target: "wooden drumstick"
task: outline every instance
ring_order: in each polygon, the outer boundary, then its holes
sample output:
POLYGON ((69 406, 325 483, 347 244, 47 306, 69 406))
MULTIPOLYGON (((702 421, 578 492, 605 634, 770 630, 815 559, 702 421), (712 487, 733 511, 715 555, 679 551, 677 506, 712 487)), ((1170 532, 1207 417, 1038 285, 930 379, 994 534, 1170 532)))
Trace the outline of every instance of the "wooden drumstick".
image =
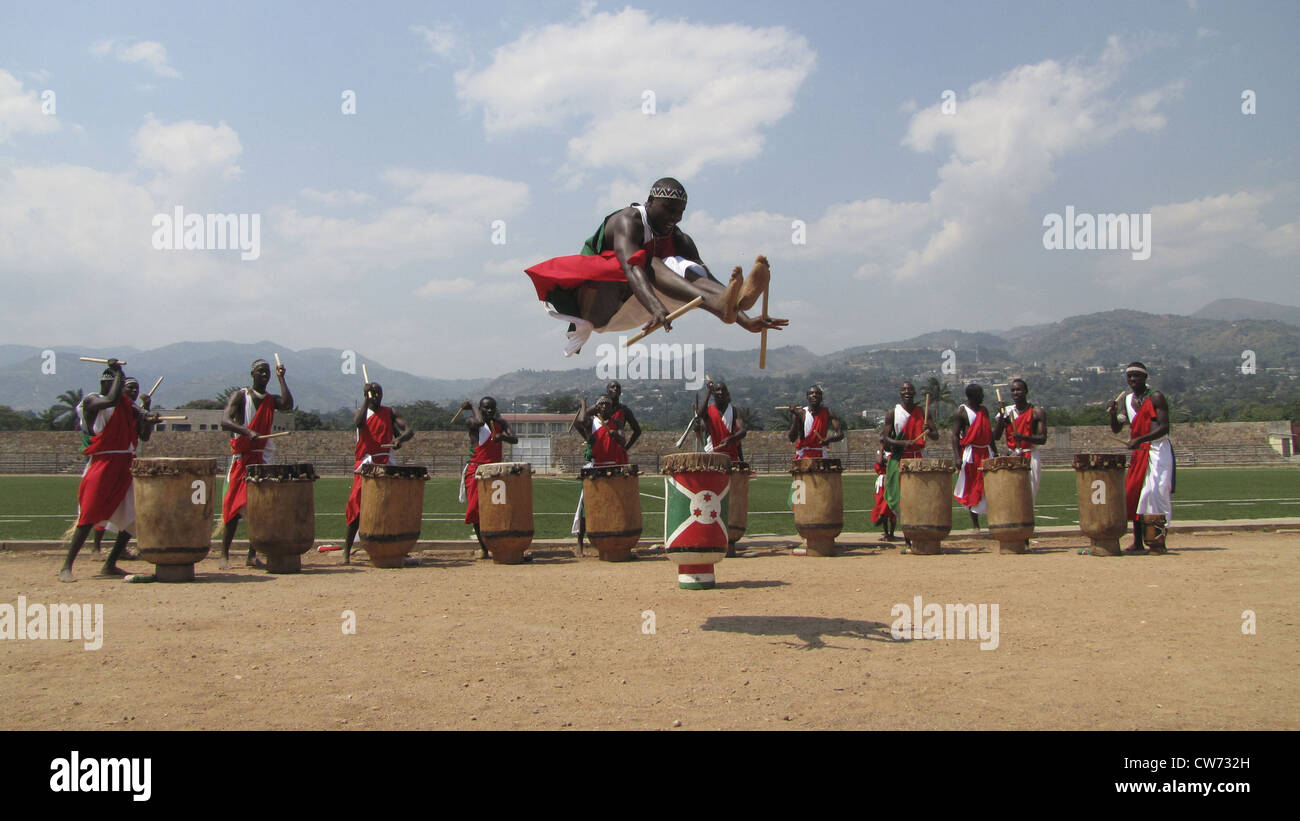
POLYGON ((364 362, 362 366, 363 372, 363 379, 366 384, 369 384, 370 382, 368 375, 368 371, 364 362))
POLYGON ((260 434, 258 439, 267 439, 279 437, 289 435, 295 431, 284 431, 280 432, 267 434, 260 434))
MULTIPOLYGON (((666 319, 670 322, 678 318, 684 314, 700 306, 704 300, 704 296, 699 296, 669 314, 666 319)), ((661 327, 662 323, 647 330, 642 331, 624 342, 624 347, 638 341, 661 327)))
MULTIPOLYGON (((82 361, 96 363, 107 364, 110 359, 103 358, 82 356, 78 358, 82 361)), ((126 362, 120 360, 116 363, 120 366, 124 366, 126 362)))
POLYGON ((161 375, 155 383, 151 389, 146 395, 151 397, 152 395, 158 388, 163 381, 163 377, 161 375))
MULTIPOLYGON (((759 369, 765 369, 768 339, 768 330, 765 326, 761 332, 760 350, 759 369)), ((769 287, 764 289, 762 297, 762 319, 766 320, 768 317, 768 292, 770 288, 770 282, 769 287)))
POLYGON ((277 368, 282 366, 282 365, 278 352, 274 354, 274 356, 276 363, 277 368))
MULTIPOLYGON (((928 416, 928 408, 930 396, 927 392, 923 414, 923 424, 929 421, 928 416)), ((924 429, 921 434, 913 440, 914 443, 922 441, 928 433, 924 429)))
POLYGON ((463 408, 457 408, 457 409, 451 418, 448 424, 455 423, 465 409, 463 408))
POLYGON ((185 415, 172 415, 168 416, 158 416, 157 419, 159 421, 169 421, 186 420, 188 417, 185 415))

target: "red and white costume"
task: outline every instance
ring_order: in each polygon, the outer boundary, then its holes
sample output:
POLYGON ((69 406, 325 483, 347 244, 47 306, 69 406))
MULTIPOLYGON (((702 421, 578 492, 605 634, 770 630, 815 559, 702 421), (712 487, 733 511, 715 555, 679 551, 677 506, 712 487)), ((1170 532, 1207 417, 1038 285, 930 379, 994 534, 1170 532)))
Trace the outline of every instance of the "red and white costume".
POLYGON ((1013 405, 1007 407, 1006 414, 1010 420, 1006 429, 1006 445, 1010 455, 1028 455, 1030 460, 1031 496, 1036 500, 1041 478, 1041 462, 1031 443, 1024 440, 1018 440, 1011 434, 1018 433, 1027 436, 1033 435, 1033 405, 1029 404, 1023 414, 1013 405))
POLYGON ((803 434, 795 443, 796 451, 794 459, 813 458, 826 458, 827 454, 824 442, 830 427, 830 416, 829 409, 823 405, 815 414, 805 405, 803 417, 803 434))
POLYGON ((115 406, 99 411, 91 426, 91 443, 82 451, 90 457, 83 472, 78 491, 78 527, 106 521, 119 533, 134 531, 135 513, 130 469, 138 443, 137 412, 130 398, 123 393, 115 406))
MULTIPOLYGON (((1172 496, 1174 465, 1173 447, 1166 435, 1156 440, 1142 444, 1132 451, 1125 484, 1127 519, 1136 521, 1139 515, 1164 515, 1167 522, 1172 520, 1172 496)), ((1149 433, 1157 415, 1147 392, 1139 405, 1131 393, 1125 397, 1126 416, 1130 421, 1130 438, 1138 438, 1149 433)))
POLYGON ((992 429, 986 409, 981 406, 976 413, 964 404, 960 407, 966 414, 968 426, 959 443, 963 446, 962 462, 953 496, 973 513, 986 514, 987 504, 984 494, 983 474, 978 470, 984 459, 992 457, 992 429))
POLYGON ((381 406, 378 413, 367 406, 365 424, 357 429, 357 439, 355 451, 354 482, 345 510, 345 520, 348 525, 359 519, 362 481, 360 473, 361 466, 368 463, 385 464, 392 464, 391 448, 393 443, 395 428, 392 409, 386 406, 381 406))
MULTIPOLYGON (((259 439, 255 442, 246 436, 237 434, 232 436, 231 443, 232 456, 227 476, 227 487, 222 506, 223 522, 228 523, 244 513, 247 503, 246 467, 251 464, 273 464, 275 441, 259 439)), ((253 388, 244 388, 244 426, 261 436, 272 432, 274 418, 276 397, 270 393, 264 394, 259 404, 254 406, 253 388)))
POLYGON ((503 457, 502 441, 490 438, 501 433, 503 429, 498 422, 493 421, 479 426, 476 444, 471 454, 463 475, 462 492, 462 501, 466 502, 467 506, 464 522, 468 524, 477 524, 479 520, 479 508, 477 487, 475 474, 479 465, 501 462, 503 457))
MULTIPOLYGON (((581 287, 589 283, 612 282, 627 282, 625 271, 613 250, 605 250, 593 255, 576 255, 556 257, 528 268, 526 272, 533 282, 539 300, 546 302, 548 296, 554 289, 577 290, 580 313, 585 313, 595 297, 594 290, 581 287)), ((570 357, 585 344, 592 332, 624 331, 642 327, 650 318, 650 314, 634 295, 630 295, 621 308, 604 325, 597 327, 584 318, 560 313, 552 308, 547 308, 551 316, 573 324, 576 329, 569 332, 565 355, 570 357)), ((656 235, 650 225, 644 205, 633 204, 641 219, 645 240, 643 246, 627 260, 629 265, 646 266, 655 256, 679 275, 684 276, 694 267, 699 275, 706 274, 702 265, 678 255, 672 235, 656 235)), ((654 292, 669 312, 681 307, 686 301, 670 297, 656 288, 654 292)))
POLYGON ((734 440, 719 448, 716 443, 722 441, 736 432, 735 407, 733 403, 728 403, 726 410, 720 413, 714 404, 707 406, 705 415, 706 433, 706 439, 704 449, 706 453, 713 452, 728 454, 733 461, 740 461, 740 441, 734 440))
POLYGON ((897 518, 894 512, 890 507, 886 499, 885 491, 886 477, 886 467, 877 462, 873 466, 877 476, 875 487, 874 505, 870 513, 870 521, 874 524, 879 524, 886 519, 893 520, 897 518))

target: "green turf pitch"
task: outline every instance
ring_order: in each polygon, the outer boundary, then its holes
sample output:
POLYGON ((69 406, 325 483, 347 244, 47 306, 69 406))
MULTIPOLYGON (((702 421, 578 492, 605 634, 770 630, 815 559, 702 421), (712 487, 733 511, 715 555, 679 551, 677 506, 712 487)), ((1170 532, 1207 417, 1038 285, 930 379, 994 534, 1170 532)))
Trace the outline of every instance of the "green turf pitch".
MULTIPOLYGON (((1194 519, 1227 520, 1300 516, 1300 470, 1289 468, 1208 468, 1179 470, 1174 501, 1175 521, 1194 519)), ((0 540, 58 539, 75 517, 78 476, 0 476, 0 540)), ((534 476, 535 533, 537 538, 568 537, 580 485, 577 479, 534 476)), ((787 475, 769 474, 756 477, 751 484, 749 530, 750 534, 794 534, 793 519, 787 504, 791 480, 787 475)), ((422 537, 428 539, 471 539, 471 528, 463 523, 464 506, 457 501, 457 479, 437 476, 426 484, 422 537)), ((1041 526, 1077 524, 1077 509, 1074 470, 1044 472, 1035 515, 1041 526)), ((344 534, 343 512, 352 480, 332 477, 319 480, 315 486, 317 539, 341 539, 344 534)), ((844 479, 845 531, 875 530, 867 520, 874 490, 875 475, 845 475, 844 479)), ((649 537, 662 534, 664 488, 661 476, 642 476, 641 484, 644 534, 649 537)), ((969 519, 960 508, 954 508, 954 529, 969 528, 969 519)), ((238 538, 246 536, 242 523, 238 538)))

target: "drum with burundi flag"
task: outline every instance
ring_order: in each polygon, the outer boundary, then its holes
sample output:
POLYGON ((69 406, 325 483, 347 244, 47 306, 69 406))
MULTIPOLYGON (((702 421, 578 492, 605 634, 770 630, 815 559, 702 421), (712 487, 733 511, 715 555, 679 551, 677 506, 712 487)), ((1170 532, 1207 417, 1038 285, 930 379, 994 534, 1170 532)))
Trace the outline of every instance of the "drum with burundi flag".
POLYGON ((725 557, 728 545, 730 456, 720 453, 683 453, 663 456, 661 469, 665 476, 665 546, 669 560, 677 563, 679 587, 685 589, 711 589, 715 587, 714 565, 725 557))

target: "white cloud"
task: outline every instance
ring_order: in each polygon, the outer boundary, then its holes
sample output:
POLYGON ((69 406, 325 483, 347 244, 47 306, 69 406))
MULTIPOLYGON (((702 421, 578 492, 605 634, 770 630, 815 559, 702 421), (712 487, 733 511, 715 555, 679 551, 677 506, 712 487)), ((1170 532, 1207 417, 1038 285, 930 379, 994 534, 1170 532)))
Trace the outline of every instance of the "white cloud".
POLYGON ((90 54, 100 57, 112 55, 120 62, 131 64, 141 64, 157 75, 163 77, 177 79, 181 78, 181 73, 167 63, 167 49, 157 41, 138 41, 129 44, 108 39, 95 41, 90 47, 90 54))
POLYGON ((1154 268, 1181 269, 1207 262, 1239 248, 1253 248, 1277 257, 1300 257, 1300 234, 1295 221, 1270 229, 1263 221, 1260 210, 1274 199, 1268 192, 1239 191, 1235 193, 1204 197, 1189 201, 1156 206, 1151 209, 1153 251, 1150 259, 1142 264, 1154 268))
POLYGON ((447 23, 439 23, 431 27, 416 25, 410 26, 410 31, 420 36, 424 41, 426 46, 437 55, 445 60, 458 63, 468 62, 472 57, 470 50, 465 44, 462 37, 458 36, 453 27, 447 23))
POLYGON ((472 217, 492 219, 503 218, 521 211, 529 203, 529 188, 527 184, 483 175, 440 172, 429 172, 400 168, 386 170, 381 177, 396 188, 409 190, 405 199, 408 203, 431 206, 438 209, 455 210, 472 217))
POLYGON ((710 25, 652 19, 646 11, 628 8, 618 13, 595 13, 576 22, 533 29, 493 53, 492 63, 480 71, 463 70, 455 74, 459 98, 482 109, 488 135, 577 126, 578 132, 569 142, 565 176, 596 168, 618 168, 640 179, 669 173, 687 179, 712 163, 737 164, 758 156, 765 142, 761 131, 789 114, 798 90, 815 65, 815 55, 805 38, 782 27, 757 28, 736 24, 710 25), (646 91, 654 93, 655 115, 643 114, 646 91))
POLYGON ((472 291, 476 285, 473 281, 465 278, 456 278, 451 280, 431 279, 415 291, 416 295, 427 298, 434 298, 463 295, 472 291))
POLYGON ((24 90, 22 82, 5 70, 0 69, 0 142, 5 142, 14 135, 23 133, 34 134, 50 133, 59 130, 61 124, 55 115, 43 113, 41 98, 36 90, 24 90))
POLYGON ((164 179, 160 183, 183 187, 199 180, 216 176, 224 180, 237 179, 243 171, 234 163, 242 152, 242 146, 237 132, 223 121, 214 126, 191 120, 168 124, 160 122, 150 114, 132 138, 132 145, 138 166, 158 172, 164 179))
POLYGON ((337 207, 361 205, 365 205, 375 201, 375 197, 370 194, 349 189, 325 191, 321 191, 308 187, 300 190, 300 195, 310 201, 330 207, 337 207))

